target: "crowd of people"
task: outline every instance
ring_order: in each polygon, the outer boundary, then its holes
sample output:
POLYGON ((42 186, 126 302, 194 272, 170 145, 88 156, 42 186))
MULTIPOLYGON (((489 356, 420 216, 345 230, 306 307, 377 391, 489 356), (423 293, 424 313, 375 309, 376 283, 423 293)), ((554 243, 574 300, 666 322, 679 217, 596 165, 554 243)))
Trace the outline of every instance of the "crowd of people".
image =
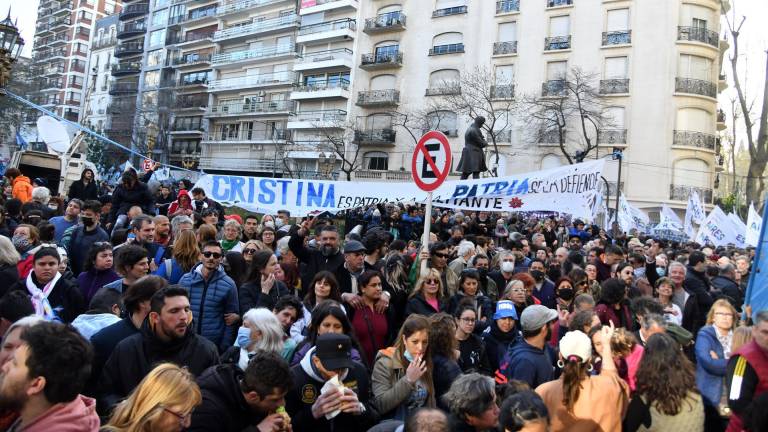
POLYGON ((753 311, 744 299, 755 251, 661 240, 614 227, 610 231, 556 214, 511 214, 439 210, 428 216, 421 205, 380 204, 335 215, 248 214, 222 206, 186 180, 173 184, 148 185, 152 172, 126 171, 112 192, 103 196, 90 169, 61 198, 14 168, 6 172, 0 226, 0 431, 376 431, 768 431, 768 310, 753 311), (428 246, 419 242, 427 216, 432 219, 428 246))

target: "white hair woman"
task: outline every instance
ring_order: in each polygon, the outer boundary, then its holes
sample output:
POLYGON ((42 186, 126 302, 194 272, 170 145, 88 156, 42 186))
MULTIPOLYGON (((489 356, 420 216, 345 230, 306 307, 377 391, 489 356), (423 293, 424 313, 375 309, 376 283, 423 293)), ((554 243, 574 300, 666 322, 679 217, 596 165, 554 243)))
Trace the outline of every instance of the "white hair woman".
POLYGON ((244 244, 240 241, 242 230, 240 223, 233 219, 229 219, 224 222, 222 232, 222 236, 220 243, 224 252, 242 252, 244 244))
POLYGON ((244 371, 249 360, 256 352, 263 351, 273 352, 285 358, 284 348, 285 344, 283 339, 284 331, 279 321, 272 311, 266 308, 254 308, 247 311, 243 317, 243 325, 239 328, 235 345, 227 350, 222 357, 222 363, 234 363, 244 371))
POLYGON ((4 295, 8 286, 9 287, 19 279, 18 275, 17 264, 20 260, 20 256, 10 239, 4 236, 0 236, 0 296, 4 295))

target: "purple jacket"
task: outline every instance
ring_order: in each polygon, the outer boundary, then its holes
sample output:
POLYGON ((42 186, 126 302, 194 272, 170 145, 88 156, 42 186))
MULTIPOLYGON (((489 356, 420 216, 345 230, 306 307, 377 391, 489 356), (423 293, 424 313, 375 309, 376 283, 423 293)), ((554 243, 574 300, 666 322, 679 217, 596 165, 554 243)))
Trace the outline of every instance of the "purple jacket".
POLYGON ((85 299, 88 305, 95 293, 105 285, 121 278, 113 269, 101 270, 92 269, 88 271, 80 273, 77 279, 78 285, 85 299))

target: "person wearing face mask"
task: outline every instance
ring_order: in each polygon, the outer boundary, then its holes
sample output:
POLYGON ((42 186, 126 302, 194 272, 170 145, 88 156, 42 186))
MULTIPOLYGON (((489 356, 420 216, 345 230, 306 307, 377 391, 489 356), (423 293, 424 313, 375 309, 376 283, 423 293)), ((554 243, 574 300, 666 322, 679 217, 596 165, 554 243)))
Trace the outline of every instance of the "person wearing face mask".
POLYGON ((516 322, 518 318, 516 310, 512 301, 506 300, 502 300, 497 303, 496 308, 491 325, 483 331, 482 336, 483 343, 485 344, 489 365, 492 371, 498 371, 504 369, 505 357, 506 353, 514 346, 518 343, 519 336, 519 332, 516 328, 516 322))
POLYGON ((529 269, 529 274, 533 277, 536 282, 532 295, 538 299, 542 305, 554 310, 556 306, 555 286, 553 282, 546 278, 545 265, 543 261, 534 258, 531 263, 529 269))
POLYGON ((489 277, 490 262, 487 254, 478 254, 473 257, 470 263, 472 268, 477 270, 479 276, 480 290, 484 293, 491 299, 498 299, 499 293, 498 287, 493 279, 489 277))
POLYGON ((109 242, 110 238, 106 231, 100 227, 99 217, 102 207, 101 203, 96 200, 88 200, 83 205, 80 214, 80 225, 68 229, 64 234, 59 244, 66 250, 69 258, 69 263, 72 270, 73 274, 79 275, 84 269, 88 257, 87 253, 91 248, 93 244, 100 242, 109 242))
POLYGON ((33 257, 35 248, 40 245, 40 237, 39 230, 34 226, 26 224, 19 224, 15 230, 11 240, 16 251, 20 254, 20 258, 17 264, 17 269, 19 278, 26 278, 32 269, 33 265, 33 257))
POLYGON ((234 364, 242 370, 246 369, 249 360, 259 351, 271 352, 280 355, 285 359, 291 352, 285 352, 285 342, 283 338, 284 333, 281 325, 277 318, 268 308, 255 308, 247 311, 243 316, 243 324, 239 327, 234 345, 228 348, 222 355, 221 364, 234 364))
MULTIPOLYGON (((497 287, 497 292, 500 288, 502 289, 508 285, 515 273, 515 257, 510 251, 500 251, 498 254, 498 270, 489 271, 488 277, 492 279, 497 287)), ((492 300, 496 301, 496 298, 491 297, 492 300)))

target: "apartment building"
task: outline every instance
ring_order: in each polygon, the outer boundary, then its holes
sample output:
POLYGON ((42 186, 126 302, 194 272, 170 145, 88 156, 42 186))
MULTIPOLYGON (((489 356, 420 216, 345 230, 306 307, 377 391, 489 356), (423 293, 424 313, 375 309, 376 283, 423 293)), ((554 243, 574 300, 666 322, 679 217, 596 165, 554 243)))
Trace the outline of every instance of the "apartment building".
MULTIPOLYGON (((563 79, 574 67, 595 75, 594 85, 607 106, 606 118, 612 119, 610 129, 600 130, 595 137, 600 147, 587 157, 604 157, 616 149, 624 151, 620 186, 631 201, 655 216, 661 202, 684 209, 689 192, 695 188, 709 204, 721 164, 718 131, 725 128, 724 117, 717 109, 717 95, 725 86, 724 76, 719 73, 727 43, 719 36, 721 9, 720 0, 507 0, 495 1, 433 0, 422 2, 398 2, 387 0, 360 1, 352 89, 354 94, 355 144, 361 147, 363 170, 355 177, 388 180, 408 173, 413 145, 412 139, 393 123, 392 111, 411 112, 430 104, 440 107, 440 98, 462 89, 449 84, 478 67, 486 68, 496 81, 514 84, 495 91, 503 93, 498 99, 522 100, 524 95, 558 98, 563 87, 563 79)), ((530 121, 523 113, 511 113, 513 125, 499 141, 499 174, 524 172, 567 164, 555 139, 531 138, 530 121)), ((463 147, 463 134, 471 120, 458 112, 438 112, 440 128, 449 135, 456 167, 463 147)), ((614 195, 618 172, 617 161, 608 160, 604 174, 614 195)), ((580 138, 576 125, 568 125, 568 137, 576 145, 580 138)), ((496 157, 488 150, 490 167, 496 157)))
POLYGON ((84 91, 79 120, 81 124, 88 125, 98 131, 104 131, 109 123, 109 117, 107 113, 113 91, 109 88, 113 55, 117 40, 116 35, 119 22, 117 13, 97 20, 91 33, 90 49, 88 59, 86 63, 86 75, 84 91))
POLYGON ((34 101, 69 120, 78 121, 84 96, 85 81, 88 75, 86 68, 90 47, 91 34, 96 20, 120 10, 122 0, 42 0, 39 4, 32 58, 35 74, 38 78, 36 94, 32 97, 34 101))

